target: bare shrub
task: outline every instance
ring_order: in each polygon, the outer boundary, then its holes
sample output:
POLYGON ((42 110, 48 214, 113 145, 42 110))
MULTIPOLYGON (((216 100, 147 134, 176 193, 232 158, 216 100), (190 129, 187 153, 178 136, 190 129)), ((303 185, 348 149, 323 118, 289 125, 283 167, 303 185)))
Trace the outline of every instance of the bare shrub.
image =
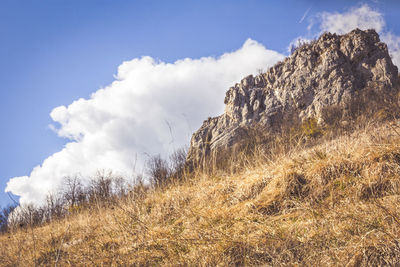
POLYGON ((328 107, 324 107, 321 112, 322 119, 326 125, 330 127, 332 129, 336 129, 340 124, 341 119, 342 121, 343 115, 343 107, 337 106, 326 106, 328 107))
POLYGON ((398 101, 398 96, 395 91, 389 92, 381 85, 377 83, 370 83, 360 94, 355 96, 348 104, 346 109, 347 111, 346 117, 351 120, 355 122, 361 122, 364 120, 370 120, 372 119, 380 121, 385 121, 390 119, 394 119, 398 118, 400 107, 398 101))
POLYGON ((148 177, 150 184, 156 187, 162 187, 167 185, 172 182, 176 182, 183 181, 186 174, 194 170, 189 167, 193 167, 187 162, 187 148, 181 148, 176 150, 165 160, 160 154, 156 155, 150 157, 146 163, 146 173, 148 177))
POLYGON ((66 213, 65 206, 65 201, 63 197, 59 194, 49 194, 46 198, 46 204, 42 207, 44 215, 43 221, 50 222, 55 219, 59 219, 64 217, 66 213))
POLYGON ((40 205, 28 204, 30 205, 20 205, 16 211, 9 220, 9 216, 16 206, 4 208, 0 213, 0 229, 31 227, 39 226, 45 223, 50 223, 55 220, 61 219, 75 213, 80 212, 85 209, 90 209, 95 204, 97 208, 110 203, 114 203, 120 199, 128 195, 130 190, 138 190, 139 188, 144 192, 145 185, 142 180, 135 186, 129 186, 125 178, 118 176, 113 176, 111 172, 98 172, 96 176, 91 179, 87 186, 83 185, 79 176, 65 177, 60 188, 57 193, 48 194, 44 204, 40 205))
POLYGON ((79 204, 84 202, 86 198, 84 188, 78 176, 73 176, 75 177, 65 177, 64 180, 61 190, 61 193, 63 197, 67 204, 71 206, 75 206, 79 204))
POLYGON ((185 172, 187 168, 186 167, 187 148, 181 148, 176 150, 171 154, 169 158, 170 162, 170 170, 171 176, 172 176, 177 179, 182 180, 185 172))
POLYGON ((20 205, 18 208, 17 213, 13 213, 13 216, 10 218, 9 223, 10 227, 15 228, 17 227, 22 228, 30 226, 37 226, 45 222, 46 214, 46 210, 45 206, 39 207, 32 204, 28 204, 30 205, 20 205))
POLYGON ((8 205, 0 210, 0 232, 5 232, 9 229, 8 224, 8 220, 9 216, 11 213, 16 207, 16 205, 8 205))
POLYGON ((162 155, 155 155, 150 158, 147 163, 147 170, 151 184, 152 184, 157 187, 163 186, 167 184, 169 180, 171 172, 167 161, 160 156, 162 155))
POLYGON ((113 182, 112 178, 111 173, 98 172, 96 177, 92 178, 89 184, 87 191, 89 202, 95 202, 99 203, 110 199, 113 193, 112 186, 112 182, 113 182))
POLYGON ((115 195, 117 197, 123 197, 127 195, 128 194, 129 186, 127 181, 123 177, 119 176, 113 178, 113 195, 115 195))
POLYGON ((131 198, 135 200, 139 199, 140 200, 144 199, 146 195, 149 190, 149 186, 144 183, 144 179, 142 175, 137 175, 134 179, 134 181, 132 185, 130 187, 129 191, 127 195, 131 197, 131 198))

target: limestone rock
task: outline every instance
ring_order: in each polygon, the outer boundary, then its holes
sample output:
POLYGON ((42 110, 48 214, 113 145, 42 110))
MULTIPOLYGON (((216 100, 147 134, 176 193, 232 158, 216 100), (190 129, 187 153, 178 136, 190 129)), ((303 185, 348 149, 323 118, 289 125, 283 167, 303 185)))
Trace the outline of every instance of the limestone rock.
POLYGON ((228 90, 224 101, 226 105, 224 114, 220 116, 206 120, 198 131, 193 134, 188 155, 188 161, 197 161, 215 152, 228 149, 241 140, 246 134, 245 129, 254 125, 260 126, 267 131, 274 131, 284 125, 296 120, 302 121, 308 118, 314 118, 320 123, 324 123, 322 117, 322 111, 325 107, 336 106, 346 109, 351 101, 371 87, 380 94, 389 94, 396 90, 399 83, 398 70, 393 64, 386 45, 380 41, 378 34, 373 30, 364 31, 357 29, 345 35, 340 35, 325 33, 316 40, 299 48, 282 62, 278 63, 266 72, 255 77, 248 76, 228 90))

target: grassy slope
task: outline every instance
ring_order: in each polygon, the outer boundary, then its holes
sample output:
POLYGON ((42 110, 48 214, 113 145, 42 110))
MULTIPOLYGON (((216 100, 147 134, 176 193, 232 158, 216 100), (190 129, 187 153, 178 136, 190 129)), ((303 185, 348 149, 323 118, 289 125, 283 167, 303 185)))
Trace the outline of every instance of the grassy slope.
POLYGON ((145 193, 139 188, 127 198, 115 204, 100 205, 42 227, 21 229, 0 236, 0 262, 6 266, 59 265, 63 266, 108 265, 244 265, 317 265, 315 264, 349 266, 387 264, 400 265, 400 137, 392 126, 386 124, 358 131, 350 136, 342 137, 311 148, 295 151, 267 163, 259 163, 255 160, 240 173, 229 174, 199 175, 183 183, 172 185, 163 190, 156 190, 145 193))

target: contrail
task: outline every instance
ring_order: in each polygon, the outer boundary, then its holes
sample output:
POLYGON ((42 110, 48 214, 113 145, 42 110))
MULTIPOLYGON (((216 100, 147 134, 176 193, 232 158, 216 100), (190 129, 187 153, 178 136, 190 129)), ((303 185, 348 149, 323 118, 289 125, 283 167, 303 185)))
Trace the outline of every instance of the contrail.
POLYGON ((311 7, 309 7, 304 14, 298 23, 299 23, 299 24, 303 22, 303 21, 306 17, 311 9, 311 7))

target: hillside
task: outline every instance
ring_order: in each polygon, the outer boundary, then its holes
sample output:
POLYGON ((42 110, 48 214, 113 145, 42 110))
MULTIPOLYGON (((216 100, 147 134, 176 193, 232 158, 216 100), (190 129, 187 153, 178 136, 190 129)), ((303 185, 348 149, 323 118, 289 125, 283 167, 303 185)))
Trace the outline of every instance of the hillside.
POLYGON ((59 204, 56 198, 48 198, 48 209, 26 207, 25 220, 18 221, 18 216, 14 216, 6 232, 0 234, 0 263, 5 266, 267 266, 400 266, 400 158, 399 79, 397 67, 393 65, 386 46, 375 31, 355 30, 345 35, 323 34, 319 39, 300 47, 290 56, 267 71, 255 77, 249 76, 228 90, 225 101, 226 109, 222 115, 206 120, 198 131, 194 133, 188 155, 175 154, 175 162, 184 162, 170 172, 161 158, 153 157, 150 173, 153 179, 151 184, 137 183, 126 188, 117 182, 119 193, 113 193, 110 180, 103 180, 76 194, 76 179, 67 185, 74 187, 59 204))
POLYGON ((327 141, 308 149, 295 150, 268 162, 260 158, 258 163, 253 159, 249 165, 240 172, 232 174, 225 172, 211 175, 199 174, 184 182, 171 184, 167 188, 150 190, 138 187, 125 198, 106 205, 99 204, 44 226, 18 229, 0 236, 0 260, 3 266, 67 266, 110 265, 116 266, 177 265, 258 265, 277 266, 314 265, 321 262, 325 265, 356 266, 398 265, 400 261, 400 186, 400 141, 398 121, 381 125, 371 125, 352 134, 327 141))

